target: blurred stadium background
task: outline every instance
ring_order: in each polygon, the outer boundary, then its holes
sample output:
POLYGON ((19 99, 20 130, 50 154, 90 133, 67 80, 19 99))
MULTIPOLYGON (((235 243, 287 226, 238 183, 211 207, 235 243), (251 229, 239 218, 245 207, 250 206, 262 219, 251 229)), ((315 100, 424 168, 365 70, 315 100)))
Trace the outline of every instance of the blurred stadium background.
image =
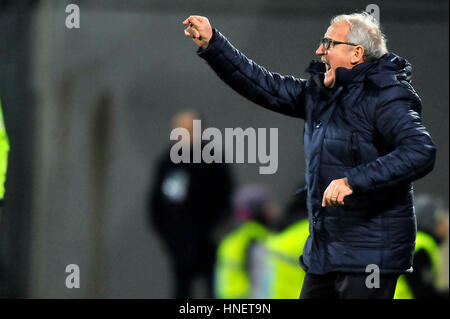
MULTIPOLYGON (((167 257, 147 221, 146 198, 153 176, 155 161, 168 144, 172 116, 182 108, 198 109, 205 117, 204 127, 279 127, 279 166, 275 175, 259 175, 257 164, 234 164, 232 168, 238 184, 257 182, 271 186, 278 203, 282 206, 289 201, 297 184, 303 180, 304 164, 301 138, 303 122, 259 108, 236 94, 218 79, 204 62, 196 56, 194 43, 184 37, 182 21, 191 14, 204 15, 238 48, 251 58, 272 71, 306 78, 305 70, 332 15, 364 10, 370 2, 345 0, 289 1, 207 0, 177 1, 140 0, 119 1, 107 0, 36 0, 0 1, 0 95, 11 145, 6 201, 0 226, 0 297, 19 298, 169 298, 170 279, 167 257), (81 269, 81 289, 66 289, 65 266, 76 263, 81 269), (65 7, 70 3, 78 4, 81 11, 81 29, 67 29, 65 7)), ((421 1, 379 1, 381 25, 388 38, 388 48, 409 60, 413 66, 413 84, 423 100, 423 120, 439 149, 435 170, 415 184, 416 193, 429 193, 443 198, 447 204, 449 191, 448 112, 449 107, 448 2, 435 0, 421 1)), ((448 273, 441 278, 441 285, 448 285, 448 273)))

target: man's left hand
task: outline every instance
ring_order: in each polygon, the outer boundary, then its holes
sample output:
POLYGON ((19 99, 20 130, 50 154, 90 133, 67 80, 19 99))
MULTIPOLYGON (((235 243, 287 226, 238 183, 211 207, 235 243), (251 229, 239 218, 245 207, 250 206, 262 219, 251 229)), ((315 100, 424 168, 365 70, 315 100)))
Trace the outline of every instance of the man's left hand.
POLYGON ((348 184, 348 180, 345 176, 345 178, 337 179, 332 181, 327 188, 324 193, 322 203, 322 207, 326 207, 327 205, 332 206, 344 205, 344 197, 353 194, 353 188, 348 184))

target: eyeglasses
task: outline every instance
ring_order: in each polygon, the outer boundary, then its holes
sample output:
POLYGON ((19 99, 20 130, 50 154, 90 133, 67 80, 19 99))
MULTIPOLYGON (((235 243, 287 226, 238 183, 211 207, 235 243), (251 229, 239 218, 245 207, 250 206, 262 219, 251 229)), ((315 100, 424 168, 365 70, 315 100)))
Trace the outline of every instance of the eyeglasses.
POLYGON ((331 48, 329 47, 333 47, 336 45, 341 44, 345 44, 353 46, 357 46, 357 44, 352 43, 348 42, 344 42, 333 40, 329 38, 322 38, 320 42, 320 46, 321 45, 323 44, 325 49, 327 50, 331 48))

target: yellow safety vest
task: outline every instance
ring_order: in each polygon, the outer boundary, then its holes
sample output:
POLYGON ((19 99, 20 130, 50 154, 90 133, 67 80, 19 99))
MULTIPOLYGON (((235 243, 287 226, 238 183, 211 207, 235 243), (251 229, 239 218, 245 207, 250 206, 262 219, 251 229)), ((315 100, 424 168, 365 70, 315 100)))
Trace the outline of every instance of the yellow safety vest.
POLYGON ((295 223, 278 234, 270 235, 265 242, 265 246, 267 250, 267 256, 266 260, 270 274, 268 280, 268 298, 275 299, 298 299, 300 294, 305 274, 299 263, 299 257, 302 253, 306 241, 309 234, 309 224, 307 219, 295 223))
POLYGON ((2 107, 0 102, 0 200, 4 200, 6 176, 8 160, 8 155, 10 147, 9 145, 9 141, 5 127, 4 123, 2 107))
POLYGON ((215 269, 215 293, 217 298, 226 299, 241 299, 250 297, 250 281, 247 269, 248 256, 247 252, 249 246, 252 241, 262 242, 268 234, 268 230, 260 224, 255 222, 247 222, 239 227, 238 229, 227 236, 222 240, 218 247, 216 264, 215 269))
MULTIPOLYGON (((431 259, 432 265, 432 272, 434 285, 437 286, 437 281, 439 277, 439 267, 441 264, 441 259, 440 250, 438 245, 431 236, 423 232, 419 231, 416 238, 415 252, 424 249, 429 255, 431 259)), ((401 275, 397 282, 396 290, 394 295, 394 299, 414 299, 413 293, 406 280, 405 275, 401 275)))

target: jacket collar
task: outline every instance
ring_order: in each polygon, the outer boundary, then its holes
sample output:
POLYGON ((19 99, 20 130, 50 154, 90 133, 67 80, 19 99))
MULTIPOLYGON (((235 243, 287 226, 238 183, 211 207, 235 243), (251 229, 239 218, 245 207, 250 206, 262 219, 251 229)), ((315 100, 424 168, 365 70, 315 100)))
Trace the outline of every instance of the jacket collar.
POLYGON ((321 61, 313 60, 305 71, 310 73, 315 82, 321 89, 326 91, 330 94, 338 87, 347 85, 351 83, 360 82, 364 81, 367 70, 371 67, 373 67, 373 63, 371 62, 362 63, 356 66, 351 69, 347 69, 342 67, 336 68, 336 82, 333 89, 329 89, 324 87, 323 82, 324 74, 326 70, 325 64, 321 61))
POLYGON ((305 71, 313 75, 326 72, 326 68, 324 63, 320 61, 314 60, 312 60, 309 65, 306 69, 305 71))
MULTIPOLYGON (((387 53, 379 59, 374 61, 366 62, 357 65, 351 69, 347 69, 342 67, 336 69, 336 82, 335 87, 344 86, 354 83, 363 82, 367 80, 382 88, 399 84, 399 80, 405 80, 409 82, 411 79, 411 72, 412 68, 410 63, 406 60, 393 53, 387 53)), ((325 63, 313 59, 305 71, 311 74, 313 78, 320 79, 321 85, 323 87, 323 76, 326 71, 325 63)))
POLYGON ((343 68, 345 67, 340 67, 336 68, 335 73, 335 87, 345 86, 354 83, 364 82, 364 81, 369 70, 375 66, 375 62, 365 62, 355 66, 351 69, 343 68))

